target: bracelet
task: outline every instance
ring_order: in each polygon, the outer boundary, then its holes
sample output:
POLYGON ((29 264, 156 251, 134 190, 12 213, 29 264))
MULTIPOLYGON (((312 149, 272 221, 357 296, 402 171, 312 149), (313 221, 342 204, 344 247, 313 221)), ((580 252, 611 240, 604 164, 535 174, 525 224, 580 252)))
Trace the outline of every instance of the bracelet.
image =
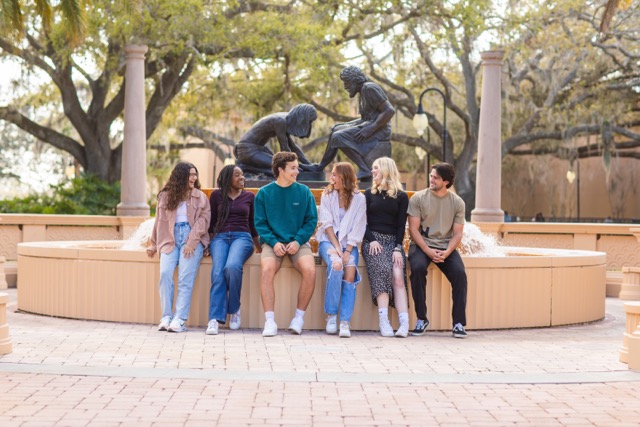
POLYGON ((395 248, 394 247, 393 252, 400 252, 403 250, 399 248, 395 248))
POLYGON ((351 250, 345 250, 345 252, 351 253, 351 250))

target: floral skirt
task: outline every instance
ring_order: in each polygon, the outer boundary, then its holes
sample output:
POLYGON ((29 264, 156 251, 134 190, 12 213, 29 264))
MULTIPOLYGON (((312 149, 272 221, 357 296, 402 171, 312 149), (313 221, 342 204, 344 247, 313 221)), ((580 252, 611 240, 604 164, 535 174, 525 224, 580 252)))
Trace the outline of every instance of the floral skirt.
MULTIPOLYGON (((386 292, 389 296, 389 306, 395 307, 393 292, 393 251, 396 245, 395 240, 395 235, 389 235, 376 232, 372 232, 377 242, 381 244, 382 248, 382 253, 375 255, 369 255, 370 242, 365 238, 362 244, 362 254, 366 265, 371 291, 372 298, 374 305, 377 305, 377 296, 386 292)), ((404 288, 407 290, 406 264, 406 256, 403 250, 401 252, 403 263, 404 288)))

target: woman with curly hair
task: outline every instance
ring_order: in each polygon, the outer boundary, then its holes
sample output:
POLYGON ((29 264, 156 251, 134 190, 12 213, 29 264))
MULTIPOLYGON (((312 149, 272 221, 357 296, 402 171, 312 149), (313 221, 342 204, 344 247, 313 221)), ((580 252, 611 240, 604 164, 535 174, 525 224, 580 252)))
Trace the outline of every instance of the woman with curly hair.
POLYGON ((319 214, 319 224, 316 233, 316 238, 319 243, 319 253, 327 266, 327 277, 324 308, 327 316, 326 332, 332 335, 338 332, 337 321, 338 311, 340 318, 339 336, 347 338, 351 336, 350 329, 350 320, 354 309, 357 286, 361 280, 357 267, 358 261, 358 246, 362 240, 366 227, 365 196, 358 190, 355 170, 350 163, 343 162, 334 164, 330 179, 330 184, 323 190, 319 214))
POLYGON ((394 333, 388 318, 388 306, 395 307, 398 313, 400 326, 394 336, 407 337, 409 329, 406 269, 406 257, 402 246, 407 218, 408 196, 402 189, 401 178, 395 163, 391 158, 382 157, 374 161, 372 168, 373 179, 371 188, 366 190, 365 194, 367 214, 367 226, 362 247, 362 251, 367 269, 374 304, 378 306, 380 332, 382 336, 393 337, 394 333))
POLYGON ((244 190, 245 178, 242 169, 234 165, 227 165, 221 171, 217 180, 217 189, 212 192, 210 197, 211 217, 211 224, 209 228, 211 239, 210 251, 212 258, 209 318, 208 326, 206 331, 206 335, 217 335, 219 330, 219 324, 226 324, 227 315, 231 315, 229 328, 233 330, 239 329, 241 320, 240 313, 240 302, 244 264, 254 251, 261 253, 259 237, 254 225, 254 193, 244 190))
POLYGON ((209 203, 205 194, 201 191, 197 168, 189 162, 180 162, 174 168, 167 183, 158 194, 156 216, 147 255, 152 258, 156 252, 160 252, 160 270, 159 291, 162 315, 158 331, 186 332, 185 324, 189 313, 193 286, 205 248, 210 244, 208 231, 211 214, 209 203), (174 274, 176 266, 178 267, 178 291, 175 312, 172 311, 174 292, 174 274))

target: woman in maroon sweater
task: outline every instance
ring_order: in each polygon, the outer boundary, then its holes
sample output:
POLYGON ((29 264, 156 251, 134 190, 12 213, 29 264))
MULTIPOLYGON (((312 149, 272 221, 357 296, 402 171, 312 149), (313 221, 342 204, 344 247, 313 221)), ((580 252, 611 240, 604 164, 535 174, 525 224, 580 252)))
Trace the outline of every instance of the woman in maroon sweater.
POLYGON ((219 324, 226 324, 227 314, 231 315, 229 327, 234 330, 240 328, 240 300, 242 283, 243 265, 255 250, 260 253, 259 239, 254 224, 254 193, 244 190, 245 177, 240 167, 229 165, 222 169, 217 181, 218 188, 211 193, 210 202, 212 216, 209 230, 211 237, 210 250, 212 261, 209 319, 208 327, 206 331, 206 335, 218 335, 219 324))

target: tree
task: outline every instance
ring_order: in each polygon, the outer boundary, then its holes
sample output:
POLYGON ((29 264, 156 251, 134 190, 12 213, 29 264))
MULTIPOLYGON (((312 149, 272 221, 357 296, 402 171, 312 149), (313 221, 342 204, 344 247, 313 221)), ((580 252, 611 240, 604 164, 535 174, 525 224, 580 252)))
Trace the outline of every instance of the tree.
POLYGON ((317 61, 325 50, 324 40, 314 37, 323 22, 312 23, 312 15, 299 16, 299 25, 283 25, 282 15, 291 13, 291 5, 277 6, 254 1, 214 2, 194 0, 178 3, 167 0, 157 0, 131 3, 96 0, 85 10, 87 26, 82 42, 74 46, 67 43, 67 33, 63 22, 54 20, 50 28, 40 25, 35 11, 28 9, 24 38, 0 37, 2 55, 20 59, 27 68, 37 70, 55 86, 56 90, 33 105, 34 95, 17 98, 10 105, 0 106, 0 119, 8 121, 40 139, 72 155, 87 172, 112 182, 119 179, 122 153, 121 135, 114 124, 121 126, 121 117, 124 106, 124 46, 129 42, 150 44, 146 65, 147 90, 146 131, 148 139, 154 133, 171 101, 185 88, 190 77, 199 66, 205 67, 213 73, 225 74, 234 60, 261 61, 263 66, 272 67, 269 62, 294 54, 302 57, 303 47, 308 55, 307 64, 317 61), (36 119, 46 111, 49 116, 52 109, 56 117, 51 125, 36 119), (297 50, 288 48, 293 44, 301 45, 297 50))

